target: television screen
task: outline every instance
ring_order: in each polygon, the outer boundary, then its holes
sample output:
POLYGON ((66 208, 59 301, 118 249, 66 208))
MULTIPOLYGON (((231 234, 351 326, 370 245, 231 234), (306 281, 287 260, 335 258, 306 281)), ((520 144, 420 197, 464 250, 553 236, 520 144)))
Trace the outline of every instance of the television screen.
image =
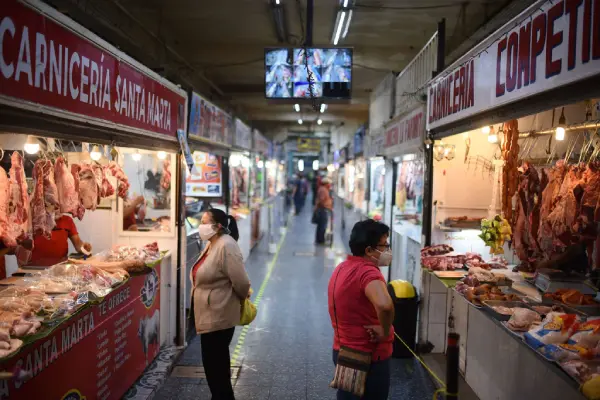
POLYGON ((297 99, 310 98, 309 73, 312 73, 312 86, 313 96, 323 99, 347 99, 351 98, 352 78, 352 48, 310 48, 306 49, 302 48, 271 48, 265 50, 265 94, 268 99, 297 99))

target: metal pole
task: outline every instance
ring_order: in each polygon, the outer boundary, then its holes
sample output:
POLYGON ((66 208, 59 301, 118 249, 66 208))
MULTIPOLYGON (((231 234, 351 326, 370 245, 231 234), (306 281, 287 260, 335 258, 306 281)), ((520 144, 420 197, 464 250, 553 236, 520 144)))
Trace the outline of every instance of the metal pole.
POLYGON ((446 27, 445 18, 442 18, 442 20, 438 22, 438 37, 437 58, 436 75, 440 73, 444 70, 445 64, 445 51, 446 27))
POLYGON ((447 358, 446 381, 446 399, 458 399, 459 379, 459 341, 460 337, 458 333, 448 333, 447 344, 447 358))
POLYGON ((313 45, 313 19, 314 1, 312 0, 307 0, 306 27, 306 29, 305 46, 310 47, 313 45))

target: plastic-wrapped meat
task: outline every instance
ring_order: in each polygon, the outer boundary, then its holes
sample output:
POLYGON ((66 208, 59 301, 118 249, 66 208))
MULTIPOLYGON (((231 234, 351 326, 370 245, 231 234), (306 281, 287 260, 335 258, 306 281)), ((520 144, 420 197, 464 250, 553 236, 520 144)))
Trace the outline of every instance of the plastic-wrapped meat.
POLYGON ((7 216, 8 228, 10 231, 10 236, 18 240, 22 240, 29 236, 30 232, 29 225, 29 199, 22 157, 16 150, 11 157, 11 167, 9 173, 9 191, 7 216))
POLYGON ((79 175, 81 167, 77 164, 71 164, 71 174, 73 178, 75 193, 77 197, 77 206, 72 215, 81 221, 85 213, 85 209, 82 203, 80 188, 80 177, 79 175))
POLYGON ((12 233, 9 229, 7 212, 8 214, 9 194, 9 182, 8 177, 4 169, 0 167, 0 237, 5 246, 11 248, 15 247, 17 245, 15 237, 11 235, 12 233))
POLYGON ((39 162, 40 160, 34 165, 34 191, 31 203, 32 227, 34 235, 42 235, 49 239, 51 238, 51 233, 56 224, 54 212, 50 212, 46 206, 44 192, 44 170, 43 162, 39 162))
POLYGON ((96 177, 92 168, 89 164, 81 164, 79 174, 80 181, 79 182, 79 189, 80 197, 83 207, 87 210, 95 210, 99 202, 99 196, 98 194, 99 190, 98 185, 96 181, 96 177))
POLYGON ((78 214, 79 199, 79 195, 75 187, 75 182, 73 176, 69 170, 63 157, 59 157, 55 162, 54 171, 54 175, 58 192, 58 197, 60 204, 60 213, 69 213, 75 216, 78 214))
POLYGON ((128 179, 121 167, 112 160, 108 165, 105 173, 109 174, 116 178, 118 183, 117 186, 118 193, 116 194, 120 197, 124 199, 127 197, 127 193, 130 186, 128 179))

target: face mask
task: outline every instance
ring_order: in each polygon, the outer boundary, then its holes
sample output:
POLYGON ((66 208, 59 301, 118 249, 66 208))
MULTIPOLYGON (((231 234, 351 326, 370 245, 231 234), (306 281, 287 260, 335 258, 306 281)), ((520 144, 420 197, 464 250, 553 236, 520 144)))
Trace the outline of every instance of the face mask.
POLYGON ((199 237, 200 235, 201 240, 206 241, 213 237, 216 233, 213 228, 213 224, 202 224, 198 226, 199 237))
POLYGON ((380 253, 380 257, 376 260, 379 267, 380 266, 381 267, 390 265, 392 260, 392 254, 391 250, 387 250, 383 252, 376 250, 380 253))

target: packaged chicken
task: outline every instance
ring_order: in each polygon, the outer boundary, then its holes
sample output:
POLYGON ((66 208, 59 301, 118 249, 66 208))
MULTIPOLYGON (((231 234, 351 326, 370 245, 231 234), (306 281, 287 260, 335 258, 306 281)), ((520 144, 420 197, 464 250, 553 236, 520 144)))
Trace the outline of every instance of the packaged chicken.
POLYGON ((576 345, 564 344, 555 345, 555 343, 538 348, 538 350, 541 354, 550 359, 558 362, 562 362, 574 360, 590 360, 594 358, 594 350, 592 349, 576 345))
POLYGON ((570 344, 592 349, 597 347, 600 341, 600 318, 593 318, 586 321, 577 322, 573 329, 573 333, 568 342, 570 344))
POLYGON ((572 314, 565 314, 550 312, 545 318, 540 325, 535 326, 524 335, 525 341, 531 346, 536 349, 549 344, 566 344, 573 332, 574 327, 577 320, 577 316, 572 314))

